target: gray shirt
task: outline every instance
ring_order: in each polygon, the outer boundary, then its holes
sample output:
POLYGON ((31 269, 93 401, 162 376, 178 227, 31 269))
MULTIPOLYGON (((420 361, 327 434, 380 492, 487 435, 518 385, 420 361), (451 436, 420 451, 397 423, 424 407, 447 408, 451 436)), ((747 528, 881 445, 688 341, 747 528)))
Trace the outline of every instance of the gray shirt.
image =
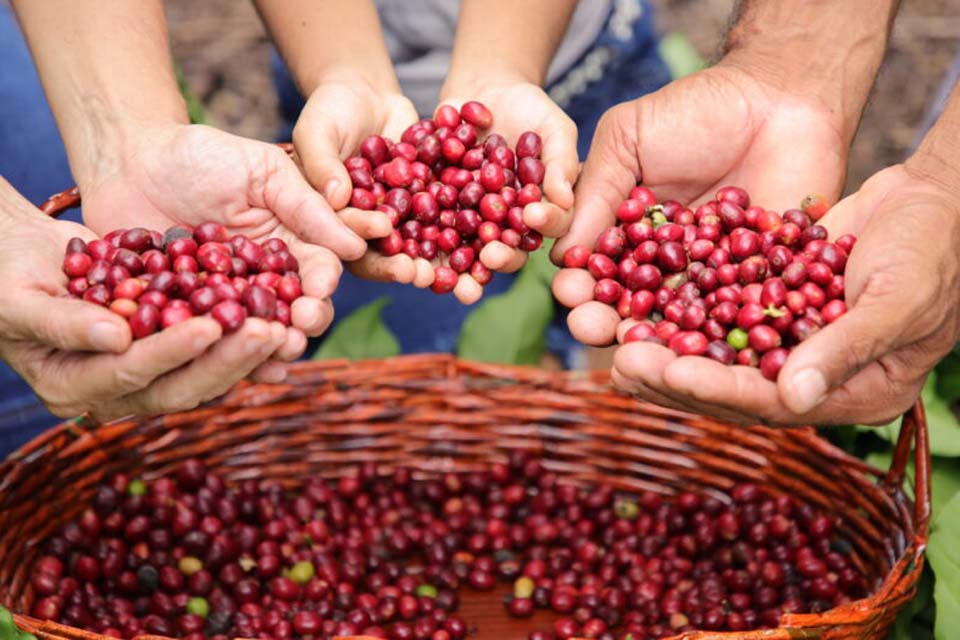
MULTIPOLYGON (((459 9, 459 0, 376 0, 385 34, 385 39, 405 95, 412 100, 420 114, 430 114, 437 103, 439 92, 449 67, 459 9)), ((602 30, 611 10, 614 0, 580 0, 563 39, 548 70, 547 83, 551 83, 572 67, 581 56, 588 51, 602 30)))

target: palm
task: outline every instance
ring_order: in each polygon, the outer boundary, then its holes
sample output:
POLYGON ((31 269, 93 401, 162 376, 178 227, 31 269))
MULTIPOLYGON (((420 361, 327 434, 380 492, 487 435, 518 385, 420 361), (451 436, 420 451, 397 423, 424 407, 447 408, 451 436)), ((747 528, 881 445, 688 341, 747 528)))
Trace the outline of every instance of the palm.
POLYGON ((290 226, 280 219, 275 211, 283 200, 295 195, 282 193, 270 182, 280 174, 282 164, 289 162, 281 150, 269 145, 240 138, 202 126, 191 126, 168 130, 156 136, 149 136, 137 153, 136 161, 83 193, 84 221, 101 235, 119 227, 141 226, 161 230, 177 224, 195 225, 204 221, 215 221, 224 225, 233 233, 242 233, 258 240, 273 236, 291 240, 290 226))
POLYGON ((805 195, 815 191, 834 199, 841 189, 845 170, 846 150, 839 133, 829 122, 820 108, 799 98, 786 95, 734 69, 718 66, 679 81, 636 102, 637 161, 643 183, 664 198, 672 198, 685 203, 693 203, 710 198, 720 187, 730 184, 745 187, 757 202, 766 207, 782 210, 796 207, 805 195))

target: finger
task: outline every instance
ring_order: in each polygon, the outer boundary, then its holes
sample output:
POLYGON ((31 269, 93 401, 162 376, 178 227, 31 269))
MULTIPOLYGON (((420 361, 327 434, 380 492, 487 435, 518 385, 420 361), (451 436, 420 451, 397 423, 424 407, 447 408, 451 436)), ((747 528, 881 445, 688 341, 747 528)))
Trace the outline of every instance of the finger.
POLYGON ((193 318, 135 342, 124 353, 117 355, 100 354, 64 361, 54 374, 58 387, 69 389, 69 396, 74 403, 83 404, 90 399, 117 398, 142 389, 151 383, 158 377, 180 367, 201 355, 223 335, 219 324, 210 318, 193 318))
POLYGON ((378 211, 368 211, 349 207, 339 211, 339 216, 350 229, 361 237, 368 240, 386 237, 393 231, 393 227, 385 213, 378 211))
POLYGON ((596 281, 588 270, 582 269, 565 268, 558 271, 552 282, 552 291, 556 299, 563 305, 569 308, 574 308, 593 300, 596 281))
POLYGON ((366 242, 356 234, 336 215, 328 202, 313 188, 283 151, 278 149, 272 157, 272 167, 267 168, 267 178, 262 187, 262 204, 254 203, 269 209, 300 238, 313 244, 327 247, 343 259, 354 260, 360 257, 366 249, 366 242))
POLYGON ((483 287, 471 276, 467 273, 464 273, 459 276, 453 292, 456 298, 464 305, 471 305, 479 301, 483 294, 483 287))
POLYGON ((158 379, 145 389, 129 395, 105 408, 104 412, 114 417, 132 414, 148 414, 188 410, 224 394, 235 384, 248 376, 284 343, 286 332, 280 323, 271 323, 255 318, 248 318, 237 332, 226 336, 201 357, 180 370, 174 371, 158 379))
POLYGON ((568 326, 573 336, 582 343, 592 346, 604 346, 613 343, 616 336, 616 330, 620 320, 619 314, 610 306, 597 301, 589 301, 573 309, 568 316, 568 326))
POLYGON ((284 327, 284 339, 277 351, 273 354, 273 358, 284 362, 291 362, 296 360, 305 352, 307 345, 307 339, 303 331, 295 328, 288 328, 284 327))
POLYGON ((336 289, 343 271, 343 264, 328 248, 305 243, 294 238, 289 243, 291 253, 295 256, 300 264, 300 274, 302 291, 305 296, 321 299, 330 298, 336 289))
POLYGON ((249 377, 253 381, 265 384, 278 384, 284 382, 287 377, 287 367, 281 362, 274 360, 269 360, 258 367, 257 367, 249 377))
POLYGON ((315 337, 325 332, 334 319, 334 308, 331 300, 302 297, 293 302, 291 306, 291 324, 308 336, 315 337))
POLYGON ((433 284, 435 277, 435 271, 433 265, 425 259, 421 258, 416 258, 414 262, 416 272, 412 282, 415 287, 422 288, 426 288, 433 284))
POLYGON ((19 292, 14 300, 0 305, 0 325, 5 336, 11 339, 38 342, 63 351, 91 351, 121 353, 129 347, 132 339, 129 327, 125 320, 103 307, 80 300, 55 297, 43 292, 19 292))
POLYGON ((684 412, 690 412, 682 403, 677 402, 665 395, 657 392, 635 379, 627 377, 614 366, 611 370, 611 382, 618 388, 634 395, 637 399, 655 404, 666 408, 684 412))
POLYGON ((352 192, 352 183, 346 168, 340 158, 340 136, 335 120, 323 114, 322 109, 312 110, 316 117, 309 119, 309 129, 299 121, 293 132, 293 140, 310 184, 325 197, 333 209, 340 210, 348 205, 352 192))
POLYGON ((565 115, 561 116, 562 121, 544 134, 541 158, 545 166, 543 186, 546 198, 563 209, 570 209, 574 203, 573 185, 576 180, 579 169, 579 159, 577 151, 577 128, 573 121, 565 115))
POLYGON ((479 257, 484 266, 493 271, 504 271, 507 265, 512 263, 516 259, 516 255, 521 253, 519 250, 508 246, 500 241, 492 241, 484 246, 481 250, 479 257))
POLYGON ((830 390, 839 386, 864 367, 897 347, 901 338, 918 315, 913 305, 905 304, 903 300, 887 300, 888 296, 877 297, 862 295, 852 309, 802 342, 791 352, 778 377, 778 386, 783 404, 796 414, 807 413, 823 402, 830 390))
POLYGON ((526 224, 547 237, 557 238, 563 236, 569 230, 572 219, 572 209, 562 207, 550 202, 536 202, 527 205, 523 212, 523 219, 526 224))
POLYGON ((556 243, 551 253, 553 261, 559 264, 565 250, 570 246, 581 245, 592 247, 597 236, 615 222, 615 210, 640 178, 640 166, 637 155, 638 134, 633 104, 627 103, 610 109, 601 119, 597 127, 587 159, 580 174, 575 191, 574 211, 569 233, 556 243))
POLYGON ((348 263, 348 269, 356 276, 364 279, 381 282, 396 282, 406 284, 412 283, 417 275, 417 265, 407 254, 399 254, 387 257, 373 250, 369 250, 358 260, 348 263))

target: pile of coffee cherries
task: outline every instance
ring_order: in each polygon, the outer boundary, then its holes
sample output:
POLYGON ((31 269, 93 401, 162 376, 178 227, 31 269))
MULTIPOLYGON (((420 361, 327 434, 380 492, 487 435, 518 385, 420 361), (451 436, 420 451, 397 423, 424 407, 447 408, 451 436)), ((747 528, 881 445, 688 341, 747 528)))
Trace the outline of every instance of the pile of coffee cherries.
POLYGON ((62 268, 69 279, 67 290, 71 296, 105 306, 128 321, 134 339, 143 338, 195 316, 210 315, 229 333, 238 330, 248 316, 291 324, 291 304, 302 295, 298 263, 282 239, 274 238, 258 243, 242 235, 230 237, 222 225, 207 221, 192 229, 173 227, 164 234, 140 228, 113 231, 103 238, 88 242, 74 237, 68 242, 62 268))
POLYGON ((603 231, 592 250, 582 246, 570 247, 563 256, 564 267, 588 269, 595 280, 594 299, 615 307, 621 317, 640 321, 624 334, 622 342, 647 341, 665 345, 680 355, 702 355, 723 363, 759 367, 766 378, 775 380, 792 347, 845 313, 843 269, 856 238, 849 234, 828 242, 827 230, 814 222, 826 209, 823 198, 807 197, 803 209, 791 209, 782 214, 752 205, 746 190, 727 186, 694 211, 673 200, 658 203, 650 189, 638 185, 616 211, 619 224, 603 231))
POLYGON ((353 186, 351 207, 385 212, 396 229, 387 237, 371 242, 371 246, 385 257, 404 253, 412 258, 439 259, 432 288, 437 293, 452 292, 460 274, 469 273, 480 285, 487 285, 493 274, 478 258, 483 247, 494 240, 524 251, 534 251, 542 245, 542 236, 523 222, 523 206, 540 200, 545 168, 540 158, 542 143, 536 132, 524 132, 512 150, 500 134, 481 135, 493 126, 492 113, 479 102, 466 102, 459 111, 448 105, 440 106, 433 119, 424 119, 406 129, 398 143, 374 134, 361 142, 360 154, 345 161, 353 186))
POLYGON ((728 496, 621 494, 608 485, 585 487, 566 482, 535 458, 514 452, 507 463, 472 472, 422 477, 401 466, 390 471, 367 463, 335 479, 310 477, 296 489, 272 480, 226 483, 197 460, 186 461, 176 474, 147 482, 118 474, 95 491, 92 505, 45 543, 45 551, 32 568, 33 616, 127 639, 144 633, 187 638, 329 638, 359 634, 393 640, 459 640, 470 636, 486 622, 457 616, 460 600, 504 593, 504 615, 525 619, 538 610, 548 612, 549 627, 529 632, 529 640, 565 640, 576 638, 651 640, 697 629, 737 631, 776 626, 783 613, 821 612, 863 596, 868 585, 836 520, 786 495, 771 495, 755 485, 739 485, 728 496))

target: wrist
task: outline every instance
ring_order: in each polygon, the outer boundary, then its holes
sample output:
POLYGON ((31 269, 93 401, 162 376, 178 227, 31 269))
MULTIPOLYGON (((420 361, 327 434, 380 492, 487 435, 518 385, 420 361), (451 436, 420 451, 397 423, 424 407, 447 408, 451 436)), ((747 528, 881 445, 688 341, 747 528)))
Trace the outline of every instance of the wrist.
POLYGON ((778 0, 768 1, 744 0, 737 22, 731 29, 725 43, 722 64, 737 67, 770 87, 823 107, 848 143, 852 141, 885 51, 889 32, 900 0, 778 0), (839 25, 843 28, 843 37, 837 37, 839 25))
POLYGON ((463 65, 452 67, 441 89, 440 96, 440 101, 457 100, 470 100, 486 91, 496 88, 528 84, 540 86, 540 82, 520 70, 508 67, 500 69, 493 67, 463 65))
POLYGON ((903 165, 910 174, 933 183, 953 196, 960 203, 960 152, 957 147, 960 140, 960 83, 954 89, 945 109, 936 123, 925 136, 917 150, 903 165))

